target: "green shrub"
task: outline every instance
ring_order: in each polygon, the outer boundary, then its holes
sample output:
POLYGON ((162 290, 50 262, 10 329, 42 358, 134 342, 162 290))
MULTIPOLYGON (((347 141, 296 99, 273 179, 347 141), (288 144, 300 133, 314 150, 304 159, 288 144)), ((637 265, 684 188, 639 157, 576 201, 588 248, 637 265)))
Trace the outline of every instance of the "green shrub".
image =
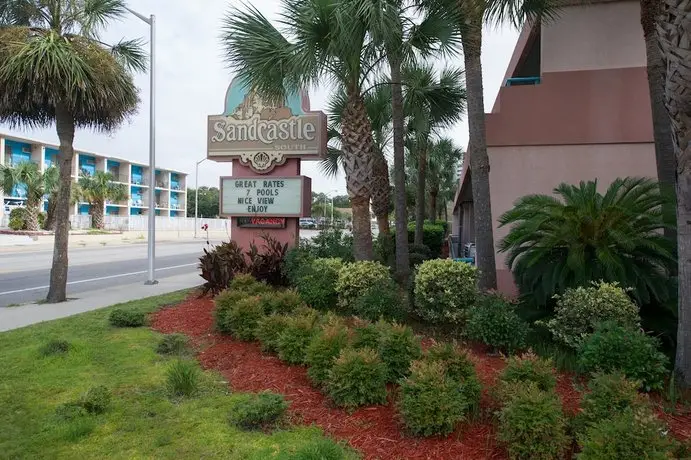
POLYGON ((379 341, 379 345, 378 352, 387 369, 387 377, 390 382, 394 382, 409 375, 411 362, 418 359, 421 355, 422 351, 419 339, 415 335, 411 328, 403 325, 394 324, 383 332, 379 341))
POLYGON ((245 292, 241 290, 232 290, 228 289, 217 295, 214 300, 215 307, 214 312, 214 320, 216 329, 221 333, 230 334, 231 332, 231 327, 228 318, 230 312, 237 302, 250 296, 245 292))
POLYGON ((640 320, 638 307, 631 300, 625 291, 615 283, 607 283, 601 282, 589 287, 581 287, 574 289, 569 289, 561 296, 555 296, 557 300, 554 317, 545 323, 557 342, 572 348, 576 349, 582 344, 586 337, 594 331, 596 325, 602 322, 611 321, 631 329, 639 328, 640 320))
POLYGON ((425 260, 433 259, 432 253, 429 247, 424 244, 420 244, 410 243, 408 249, 410 254, 414 253, 423 256, 425 260))
POLYGON ((476 284, 477 278, 477 269, 470 264, 455 262, 448 259, 428 260, 421 264, 416 272, 414 289, 415 301, 415 311, 424 320, 435 323, 460 323, 465 320, 467 311, 475 302, 477 294, 476 284))
POLYGON ((166 372, 168 388, 172 395, 177 396, 192 396, 198 391, 200 383, 201 374, 196 362, 184 360, 177 360, 170 365, 166 372))
POLYGON ((338 297, 338 304, 340 308, 346 311, 351 311, 355 306, 356 300, 364 293, 371 288, 378 285, 385 280, 390 279, 389 271, 387 267, 377 262, 367 261, 359 261, 344 265, 339 272, 338 278, 335 286, 338 297))
POLYGON ((59 339, 53 339, 43 344, 39 349, 39 354, 44 357, 62 354, 66 354, 70 348, 70 344, 67 340, 59 339))
POLYGON ((603 420, 589 427, 579 439, 579 444, 582 450, 579 456, 579 460, 608 460, 631 459, 653 459, 664 460, 673 458, 672 453, 673 449, 671 439, 665 435, 667 429, 654 413, 648 409, 641 408, 634 411, 630 409, 603 420))
POLYGON ((446 343, 440 343, 434 345, 427 350, 424 355, 425 360, 431 362, 438 362, 442 364, 446 371, 446 375, 460 385, 460 390, 469 408, 473 412, 477 412, 479 408, 482 391, 482 387, 472 360, 466 351, 456 346, 446 343))
POLYGON ((515 386, 524 386, 531 383, 535 385, 539 390, 549 392, 554 390, 556 386, 556 380, 555 373, 551 359, 547 359, 539 357, 531 353, 527 353, 521 356, 508 357, 506 366, 500 375, 499 389, 500 395, 500 399, 504 400, 511 394, 512 390, 515 386))
POLYGON ((332 367, 335 360, 340 354, 341 350, 347 346, 348 342, 348 329, 342 325, 338 324, 329 324, 322 327, 321 331, 313 337, 306 353, 306 363, 309 367, 308 371, 308 375, 315 384, 321 385, 327 380, 329 372, 332 367))
POLYGON ((68 421, 72 420, 89 415, 89 414, 79 401, 74 401, 66 403, 57 406, 55 411, 56 417, 62 420, 68 421))
POLYGON ((276 344, 279 358, 284 361, 290 364, 304 364, 306 359, 306 352, 314 334, 317 317, 306 315, 290 317, 286 322, 284 330, 280 333, 276 344))
POLYGON ((250 341, 256 339, 256 331, 259 320, 265 316, 260 300, 259 296, 252 296, 241 299, 234 304, 227 313, 225 325, 233 336, 241 340, 250 341))
POLYGON ((164 355, 181 355, 186 353, 189 341, 188 337, 183 334, 177 333, 163 335, 156 348, 157 353, 164 355))
POLYGON ((373 243, 374 260, 393 269, 395 266, 395 232, 391 232, 387 234, 379 233, 373 243))
POLYGON ((382 317, 389 319, 401 319, 404 315, 403 303, 396 284, 391 277, 377 281, 359 296, 354 302, 352 312, 359 317, 372 320, 376 320, 382 317))
POLYGON ((541 390, 534 384, 513 386, 511 396, 499 412, 499 418, 498 439, 506 445, 507 451, 511 459, 540 460, 549 460, 562 458, 563 453, 568 445, 569 441, 565 433, 565 423, 559 399, 555 392, 541 390))
POLYGON ((247 395, 243 398, 238 400, 232 404, 229 419, 231 425, 247 430, 267 429, 275 427, 285 415, 289 405, 282 395, 266 391, 257 394, 247 395))
POLYGON ((256 278, 249 274, 238 274, 233 278, 228 287, 228 290, 233 291, 240 291, 245 293, 248 295, 260 295, 266 293, 272 292, 272 288, 266 283, 258 281, 256 278))
POLYGON ((109 322, 112 326, 122 328, 134 328, 144 326, 146 322, 146 316, 145 312, 128 309, 116 308, 111 311, 109 315, 109 322))
POLYGON ((9 221, 9 225, 10 229, 17 231, 26 230, 26 207, 15 207, 10 213, 9 221))
POLYGON ((283 261, 283 273, 291 286, 296 286, 299 278, 304 270, 310 265, 314 258, 308 248, 301 241, 301 244, 288 250, 283 261))
POLYGON ((390 324, 384 321, 381 321, 374 323, 367 321, 360 321, 354 325, 353 332, 352 346, 356 349, 369 348, 376 350, 378 349, 382 334, 390 327, 390 324))
POLYGON ((347 262, 353 261, 353 239, 352 235, 344 233, 341 229, 331 228, 327 228, 320 231, 318 235, 311 239, 306 245, 315 258, 339 258, 347 262))
POLYGON ((372 404, 384 404, 387 400, 386 384, 387 380, 387 370, 385 365, 374 350, 370 349, 357 350, 345 348, 334 362, 329 374, 326 386, 327 393, 338 406, 349 408, 372 404))
POLYGON ((401 398, 399 404, 399 411, 408 430, 415 435, 429 436, 434 435, 446 435, 453 432, 455 425, 462 420, 469 409, 469 405, 459 387, 457 381, 448 376, 447 370, 441 361, 415 361, 412 366, 411 375, 401 382, 401 398))
POLYGON ((269 352, 278 352, 278 340, 280 335, 286 328, 289 321, 289 316, 273 314, 262 318, 258 321, 255 335, 260 342, 264 351, 269 352))
POLYGON ((528 324, 517 314, 513 305, 499 295, 484 295, 479 297, 477 304, 469 309, 465 330, 469 339, 487 344, 492 350, 511 353, 525 348, 529 329, 528 324))
POLYGON ((577 415, 574 422, 577 432, 582 432, 589 427, 623 412, 627 410, 639 408, 645 406, 645 402, 638 392, 639 382, 629 380, 622 374, 618 372, 607 374, 600 373, 593 376, 588 385, 588 392, 584 393, 580 406, 581 410, 577 415))
POLYGON ((597 327, 595 332, 580 346, 578 363, 582 370, 588 372, 597 371, 608 372, 619 370, 623 372, 628 378, 640 381, 643 389, 647 391, 663 389, 665 377, 667 373, 668 358, 662 353, 658 351, 658 340, 639 331, 631 330, 613 323, 603 323, 597 327))
MULTIPOLYGON (((440 257, 446 233, 445 226, 441 223, 434 224, 426 220, 423 226, 423 244, 429 248, 432 258, 436 258, 440 257)), ((414 243, 415 226, 415 222, 410 222, 408 226, 408 237, 409 243, 414 243)))
POLYGON ((282 314, 292 313, 297 308, 305 305, 299 294, 292 290, 283 290, 281 291, 274 291, 263 294, 259 296, 261 306, 265 314, 277 313, 282 314))
POLYGON ((90 387, 81 397, 79 403, 89 414, 100 414, 105 412, 110 405, 112 397, 109 389, 102 385, 90 387))
POLYGON ((318 309, 325 310, 336 306, 338 298, 336 290, 336 285, 339 277, 339 273, 343 266, 342 260, 338 258, 323 258, 313 260, 309 265, 303 268, 295 284, 299 294, 304 301, 309 305, 318 309))

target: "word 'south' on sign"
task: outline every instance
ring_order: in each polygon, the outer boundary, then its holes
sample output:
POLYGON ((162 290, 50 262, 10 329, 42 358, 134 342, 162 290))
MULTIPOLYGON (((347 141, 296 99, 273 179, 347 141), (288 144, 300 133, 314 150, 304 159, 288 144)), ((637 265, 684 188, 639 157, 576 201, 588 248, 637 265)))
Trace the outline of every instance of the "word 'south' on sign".
POLYGON ((274 217, 302 217, 309 216, 311 209, 311 179, 305 176, 289 177, 260 176, 243 178, 237 177, 222 177, 220 185, 221 195, 220 199, 221 215, 230 217, 241 216, 274 217))
POLYGON ((327 137, 327 117, 322 111, 310 111, 309 99, 306 92, 289 94, 283 102, 270 102, 262 100, 256 92, 249 89, 240 80, 236 79, 230 83, 226 97, 224 114, 208 116, 207 158, 217 161, 226 161, 239 160, 243 165, 251 168, 255 173, 266 174, 272 171, 275 166, 284 164, 287 158, 299 158, 303 160, 317 160, 323 157, 326 151, 327 137))

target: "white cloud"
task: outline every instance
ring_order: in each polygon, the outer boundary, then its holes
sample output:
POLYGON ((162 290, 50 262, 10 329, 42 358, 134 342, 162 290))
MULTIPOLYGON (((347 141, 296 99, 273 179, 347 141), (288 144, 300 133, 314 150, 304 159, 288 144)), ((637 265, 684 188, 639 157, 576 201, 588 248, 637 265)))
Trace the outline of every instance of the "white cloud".
MULTIPOLYGON (((173 0, 166 2, 147 0, 132 0, 129 7, 143 14, 155 14, 157 19, 156 106, 156 162, 158 166, 181 170, 190 174, 188 184, 193 187, 195 162, 206 156, 206 115, 221 113, 226 89, 233 76, 223 63, 219 38, 222 19, 230 5, 238 5, 237 1, 217 0, 189 1, 173 0)), ((114 133, 107 135, 81 130, 76 133, 75 146, 82 149, 148 163, 149 104, 149 74, 136 75, 136 84, 141 90, 142 101, 138 114, 114 133)), ((484 89, 486 111, 491 109, 519 32, 508 28, 485 30, 483 49, 484 89)), ((133 16, 111 26, 103 38, 114 43, 121 38, 148 37, 149 27, 133 16)), ((312 177, 313 191, 337 190, 345 194, 345 184, 343 176, 333 180, 322 177, 316 162, 303 162, 303 174, 312 177)), ((217 185, 219 176, 230 174, 230 164, 207 161, 199 165, 199 185, 217 185)), ((41 130, 11 130, 15 134, 57 143, 57 136, 53 127, 41 130)), ((252 4, 270 18, 279 10, 280 0, 254 0, 252 4)), ((312 109, 324 109, 328 98, 328 90, 321 88, 310 94, 312 109)), ((466 121, 449 130, 448 135, 465 147, 468 138, 466 121)), ((458 57, 456 62, 440 62, 440 65, 462 66, 462 58, 458 57)), ((0 125, 1 131, 11 131, 6 127, 0 125)))

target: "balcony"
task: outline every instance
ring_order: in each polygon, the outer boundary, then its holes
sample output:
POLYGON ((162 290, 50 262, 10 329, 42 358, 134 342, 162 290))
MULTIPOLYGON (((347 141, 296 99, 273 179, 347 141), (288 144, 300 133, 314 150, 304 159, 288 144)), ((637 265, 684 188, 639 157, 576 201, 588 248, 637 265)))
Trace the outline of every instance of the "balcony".
POLYGON ((148 208, 149 199, 142 197, 132 197, 129 201, 130 208, 131 207, 144 208, 148 208))
POLYGON ((184 208, 183 206, 177 203, 171 203, 170 205, 170 209, 175 210, 183 210, 184 208))
POLYGON ((163 179, 159 179, 157 176, 156 181, 156 188, 163 189, 168 189, 168 182, 163 179))
POLYGON ((537 85, 541 83, 541 79, 538 75, 537 77, 514 77, 506 79, 505 87, 516 86, 537 85))
POLYGON ((156 204, 156 208, 164 209, 168 209, 168 203, 165 201, 157 201, 156 204))
POLYGON ((133 175, 131 179, 131 184, 139 186, 148 187, 148 180, 143 176, 135 176, 133 175))

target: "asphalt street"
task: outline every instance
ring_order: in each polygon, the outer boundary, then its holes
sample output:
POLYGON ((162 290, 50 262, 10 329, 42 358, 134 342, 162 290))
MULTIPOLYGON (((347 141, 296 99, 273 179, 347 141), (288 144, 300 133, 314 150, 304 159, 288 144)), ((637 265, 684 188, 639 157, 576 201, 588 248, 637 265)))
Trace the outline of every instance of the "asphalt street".
MULTIPOLYGON (((82 248, 78 247, 70 248, 69 257, 68 288, 68 296, 78 296, 79 292, 90 291, 113 286, 130 284, 138 281, 145 282, 147 278, 147 247, 145 243, 107 247, 82 248)), ((34 250, 27 248, 20 251, 0 254, 0 307, 4 307, 32 302, 45 298, 48 288, 52 250, 34 250)), ((202 239, 197 241, 161 242, 156 244, 156 279, 197 271, 197 263, 205 243, 202 239)))

